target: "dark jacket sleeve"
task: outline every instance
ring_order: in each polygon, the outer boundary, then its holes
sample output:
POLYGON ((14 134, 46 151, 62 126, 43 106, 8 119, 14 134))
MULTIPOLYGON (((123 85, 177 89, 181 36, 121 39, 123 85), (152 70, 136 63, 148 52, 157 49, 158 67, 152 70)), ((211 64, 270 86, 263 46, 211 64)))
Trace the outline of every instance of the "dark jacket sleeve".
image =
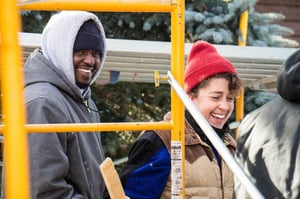
MULTIPOLYGON (((300 104, 289 102, 279 97, 277 97, 258 109, 246 116, 239 127, 236 158, 238 162, 250 179, 262 194, 268 198, 300 198, 300 151, 300 121, 299 117, 300 111, 300 104)), ((235 180, 235 185, 234 198, 250 198, 245 187, 239 180, 235 180)))
POLYGON ((135 143, 130 150, 127 163, 123 169, 120 174, 121 181, 123 185, 126 195, 133 199, 145 199, 147 198, 152 199, 159 198, 164 188, 170 173, 171 163, 170 156, 168 152, 161 139, 157 136, 155 132, 151 131, 146 131, 135 143))

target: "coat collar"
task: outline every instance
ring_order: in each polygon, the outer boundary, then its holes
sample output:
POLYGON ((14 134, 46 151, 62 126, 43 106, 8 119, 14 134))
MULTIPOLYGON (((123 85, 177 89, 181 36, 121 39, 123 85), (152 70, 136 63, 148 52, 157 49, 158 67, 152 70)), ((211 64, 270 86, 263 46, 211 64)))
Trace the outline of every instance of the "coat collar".
MULTIPOLYGON (((186 130, 185 137, 185 141, 186 145, 190 145, 199 144, 212 146, 212 145, 210 141, 197 123, 193 118, 190 113, 186 110, 185 112, 185 116, 186 120, 185 125, 186 130)), ((230 135, 230 129, 228 124, 225 124, 224 128, 223 129, 219 129, 212 127, 216 132, 220 138, 221 139, 223 140, 226 146, 231 146, 235 148, 236 148, 236 143, 234 139, 230 135)))

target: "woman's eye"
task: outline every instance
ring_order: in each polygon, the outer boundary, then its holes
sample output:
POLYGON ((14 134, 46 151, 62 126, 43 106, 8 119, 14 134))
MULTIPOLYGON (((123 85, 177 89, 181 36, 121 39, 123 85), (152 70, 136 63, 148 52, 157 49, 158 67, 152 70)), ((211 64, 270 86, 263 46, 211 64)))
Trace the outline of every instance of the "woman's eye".
POLYGON ((227 97, 228 101, 234 101, 234 97, 228 97, 228 99, 227 97))
POLYGON ((211 97, 215 100, 219 99, 219 96, 213 96, 211 97))

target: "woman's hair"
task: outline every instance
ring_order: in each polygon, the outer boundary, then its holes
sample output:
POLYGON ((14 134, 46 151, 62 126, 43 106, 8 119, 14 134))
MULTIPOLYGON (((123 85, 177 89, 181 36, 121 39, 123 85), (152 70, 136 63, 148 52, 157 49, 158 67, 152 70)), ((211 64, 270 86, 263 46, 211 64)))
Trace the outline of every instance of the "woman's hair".
POLYGON ((198 90, 203 87, 206 86, 211 79, 221 78, 225 78, 229 83, 228 85, 230 93, 231 93, 235 96, 238 96, 242 86, 242 81, 238 76, 238 75, 230 73, 220 73, 213 76, 211 76, 203 80, 199 83, 193 88, 191 89, 189 93, 193 95, 193 96, 197 96, 198 90))

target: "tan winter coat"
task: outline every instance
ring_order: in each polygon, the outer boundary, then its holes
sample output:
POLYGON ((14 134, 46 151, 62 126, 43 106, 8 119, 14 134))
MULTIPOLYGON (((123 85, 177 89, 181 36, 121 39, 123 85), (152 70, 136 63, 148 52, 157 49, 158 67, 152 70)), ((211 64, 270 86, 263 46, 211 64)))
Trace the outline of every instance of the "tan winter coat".
MULTIPOLYGON (((185 124, 185 193, 185 199, 231 199, 233 192, 233 174, 230 169, 222 159, 222 170, 219 166, 216 158, 211 148, 208 144, 201 140, 190 124, 189 124, 186 119, 185 124)), ((232 154, 234 154, 236 146, 235 140, 227 133, 226 133, 223 140, 225 144, 229 149, 232 154)), ((170 154, 170 142, 171 138, 169 133, 165 131, 157 131, 156 133, 159 135, 167 147, 170 154)), ((161 196, 161 199, 171 199, 171 177, 170 175, 168 181, 161 196)))

